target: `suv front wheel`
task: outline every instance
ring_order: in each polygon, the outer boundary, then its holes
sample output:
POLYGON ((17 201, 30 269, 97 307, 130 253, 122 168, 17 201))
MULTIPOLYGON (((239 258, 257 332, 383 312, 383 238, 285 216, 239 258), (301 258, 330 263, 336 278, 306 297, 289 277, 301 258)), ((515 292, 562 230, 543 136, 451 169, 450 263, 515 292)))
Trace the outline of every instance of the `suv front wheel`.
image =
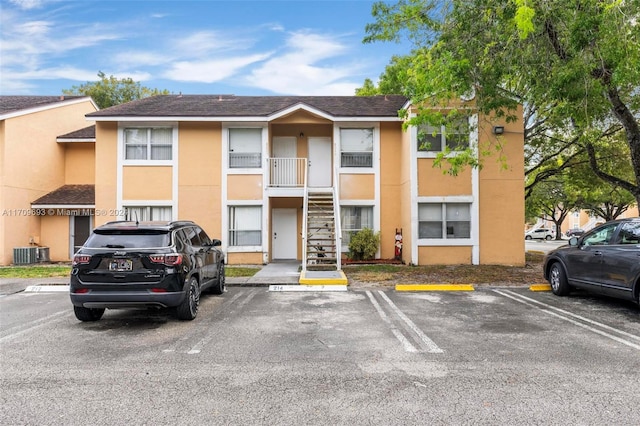
POLYGON ((225 287, 225 268, 224 263, 221 262, 218 269, 218 277, 216 282, 211 288, 211 292, 214 294, 219 295, 224 293, 226 288, 225 287))
POLYGON ((191 277, 188 284, 187 293, 185 298, 181 304, 176 308, 176 312, 178 319, 185 320, 193 320, 197 315, 199 305, 200 291, 197 279, 195 277, 191 277))

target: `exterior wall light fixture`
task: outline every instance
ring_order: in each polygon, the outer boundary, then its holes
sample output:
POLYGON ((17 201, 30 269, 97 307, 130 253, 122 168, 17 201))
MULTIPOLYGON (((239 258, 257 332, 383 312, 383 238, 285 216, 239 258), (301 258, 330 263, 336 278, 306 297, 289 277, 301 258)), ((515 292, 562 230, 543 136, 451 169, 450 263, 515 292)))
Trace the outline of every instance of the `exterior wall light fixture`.
POLYGON ((504 133, 504 126, 493 126, 493 133, 497 135, 500 135, 504 133))

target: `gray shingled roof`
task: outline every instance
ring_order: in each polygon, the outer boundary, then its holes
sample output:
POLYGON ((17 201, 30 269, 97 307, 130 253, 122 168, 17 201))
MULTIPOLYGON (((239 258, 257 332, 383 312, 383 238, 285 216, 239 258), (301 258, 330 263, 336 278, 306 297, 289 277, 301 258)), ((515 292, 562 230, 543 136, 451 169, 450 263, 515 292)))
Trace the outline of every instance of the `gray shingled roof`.
POLYGON ((245 96, 223 95, 159 95, 118 105, 88 114, 87 117, 242 117, 266 117, 300 104, 319 110, 332 116, 341 117, 397 117, 399 110, 407 103, 407 98, 399 95, 387 95, 363 97, 359 96, 245 96))
POLYGON ((67 101, 85 97, 83 96, 0 96, 0 114, 4 114, 18 111, 42 106, 59 102, 67 101))
POLYGON ((56 137, 59 139, 95 139, 95 131, 96 125, 92 125, 66 134, 56 137))
POLYGON ((43 196, 32 202, 32 205, 95 205, 95 185, 65 185, 43 196))

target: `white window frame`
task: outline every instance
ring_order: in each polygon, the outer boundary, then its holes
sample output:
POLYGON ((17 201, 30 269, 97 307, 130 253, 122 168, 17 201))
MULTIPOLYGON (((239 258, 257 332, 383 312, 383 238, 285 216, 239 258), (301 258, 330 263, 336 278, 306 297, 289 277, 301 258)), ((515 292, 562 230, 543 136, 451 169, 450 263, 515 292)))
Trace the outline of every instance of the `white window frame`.
POLYGON ((445 197, 418 197, 416 208, 416 237, 418 246, 468 246, 477 244, 477 236, 478 218, 476 214, 476 208, 473 196, 449 196, 445 197), (470 238, 446 238, 446 204, 468 204, 470 217, 470 238), (420 204, 442 204, 443 214, 442 224, 443 228, 443 238, 420 238, 419 233, 419 224, 420 220, 418 212, 420 204))
MULTIPOLYGON (((436 158, 441 152, 445 151, 447 145, 446 132, 446 125, 441 125, 439 133, 435 134, 441 137, 441 148, 438 150, 420 150, 421 143, 418 139, 419 126, 412 126, 412 137, 415 141, 415 145, 417 153, 417 158, 436 158)), ((467 119, 469 127, 468 143, 468 147, 472 148, 472 142, 474 139, 473 135, 476 130, 473 124, 477 121, 474 115, 470 115, 467 119)), ((459 151, 453 151, 447 156, 455 156, 459 151)))
MULTIPOLYGON (((441 237, 436 238, 418 237, 421 239, 430 239, 439 240, 443 239, 448 240, 448 239, 467 240, 471 239, 472 232, 471 210, 472 206, 471 203, 455 203, 451 202, 443 203, 436 203, 432 202, 430 203, 419 203, 418 209, 420 213, 420 206, 438 206, 440 210, 440 218, 438 222, 440 225, 441 237), (461 238, 449 237, 448 228, 449 228, 448 223, 451 222, 447 218, 448 207, 456 204, 460 205, 467 206, 468 210, 469 236, 465 238, 461 238)), ((419 212, 418 223, 418 227, 420 230, 420 223, 424 221, 420 219, 420 214, 419 212)))
MULTIPOLYGON (((140 165, 147 166, 171 166, 178 161, 178 127, 177 123, 169 123, 165 122, 161 123, 128 123, 124 122, 119 124, 118 139, 118 143, 121 150, 119 154, 119 158, 124 166, 140 165), (126 159, 126 140, 125 133, 127 129, 147 129, 149 133, 152 128, 168 128, 172 130, 171 149, 171 159, 165 160, 139 159, 126 159)), ((151 144, 149 136, 147 139, 147 157, 149 158, 151 154, 151 144)))
POLYGON ((263 205, 255 202, 256 201, 248 201, 229 201, 226 205, 226 210, 225 214, 226 218, 226 229, 224 233, 224 237, 226 241, 227 252, 261 252, 267 237, 265 223, 265 209, 263 205), (260 208, 261 212, 261 217, 260 224, 262 228, 261 230, 261 245, 251 245, 235 246, 231 245, 230 237, 231 227, 230 209, 239 207, 251 207, 260 208))
POLYGON ((334 140, 337 141, 337 145, 338 149, 336 149, 335 160, 339 166, 340 173, 349 174, 366 174, 377 173, 380 141, 380 137, 379 122, 356 122, 350 123, 346 122, 344 123, 337 123, 334 127, 334 140), (372 163, 372 167, 342 167, 342 149, 341 130, 344 129, 373 129, 373 147, 371 153, 372 163))
POLYGON ((124 202, 122 209, 122 213, 125 214, 123 217, 124 220, 136 221, 136 219, 140 221, 153 221, 164 220, 173 221, 175 216, 174 209, 172 203, 162 203, 151 205, 149 203, 131 202, 124 202), (151 218, 152 208, 168 208, 172 211, 169 219, 163 219, 151 218), (126 216, 130 208, 146 209, 147 217, 140 218, 130 217, 127 220, 126 216))
POLYGON ((222 128, 223 163, 227 174, 241 174, 245 175, 250 174, 264 174, 266 168, 264 167, 266 159, 268 135, 268 127, 263 123, 256 123, 249 122, 245 123, 223 123, 222 128), (243 128, 256 128, 261 129, 261 166, 259 167, 244 168, 230 167, 229 157, 230 153, 230 129, 241 129, 243 128))
MULTIPOLYGON (((369 201, 354 203, 349 200, 345 200, 345 202, 340 205, 341 231, 344 233, 346 230, 342 221, 342 208, 370 208, 372 213, 372 226, 369 228, 376 232, 377 232, 376 213, 376 206, 369 201)), ((348 252, 348 242, 341 236, 342 248, 343 252, 348 252)))

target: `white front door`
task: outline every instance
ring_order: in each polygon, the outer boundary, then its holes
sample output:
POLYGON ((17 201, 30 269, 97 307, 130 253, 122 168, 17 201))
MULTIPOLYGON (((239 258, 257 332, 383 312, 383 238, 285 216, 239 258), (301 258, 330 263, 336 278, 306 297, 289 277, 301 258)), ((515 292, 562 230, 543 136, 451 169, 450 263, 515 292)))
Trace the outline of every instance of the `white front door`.
POLYGON ((331 138, 327 137, 309 137, 308 158, 308 186, 313 187, 331 187, 333 170, 332 163, 332 147, 331 138))
POLYGON ((288 208, 276 208, 272 210, 272 259, 297 259, 297 210, 288 208))

